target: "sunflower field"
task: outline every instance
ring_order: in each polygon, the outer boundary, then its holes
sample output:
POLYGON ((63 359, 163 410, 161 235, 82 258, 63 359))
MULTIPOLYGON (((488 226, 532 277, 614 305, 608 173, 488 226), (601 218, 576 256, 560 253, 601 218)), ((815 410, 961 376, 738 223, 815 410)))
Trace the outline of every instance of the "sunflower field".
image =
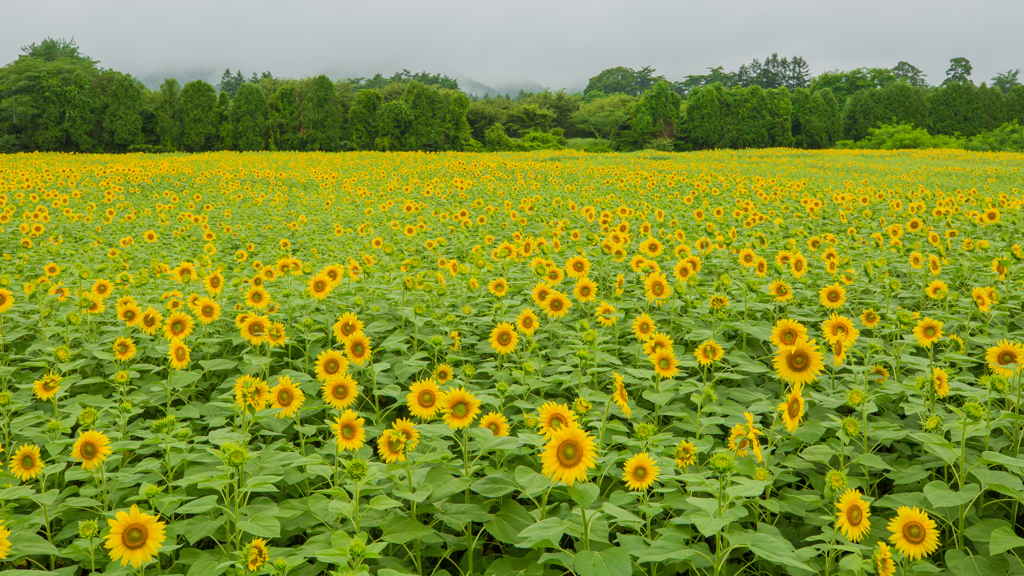
POLYGON ((12 155, 0 161, 0 574, 279 575, 699 575, 1024 574, 1024 299, 1024 155, 962 152, 793 151, 783 149, 669 154, 220 153, 193 155, 12 155))

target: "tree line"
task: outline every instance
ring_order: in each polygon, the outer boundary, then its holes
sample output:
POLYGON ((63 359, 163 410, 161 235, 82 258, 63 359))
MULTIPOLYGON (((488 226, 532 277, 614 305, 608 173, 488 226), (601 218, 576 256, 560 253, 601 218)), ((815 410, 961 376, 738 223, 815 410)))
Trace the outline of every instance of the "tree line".
POLYGON ((1014 121, 1024 123, 1024 88, 1017 79, 1020 70, 1008 71, 977 87, 970 79, 972 67, 965 58, 954 58, 941 86, 929 86, 921 70, 904 61, 889 69, 877 68, 824 72, 815 77, 802 57, 756 59, 731 73, 719 67, 672 82, 647 67, 636 70, 624 67, 609 68, 592 77, 583 92, 549 91, 478 97, 463 93, 454 79, 439 74, 400 72, 393 75, 332 81, 327 77, 292 79, 226 70, 218 86, 197 79, 182 86, 171 78, 152 91, 127 74, 103 68, 79 50, 74 41, 49 39, 26 47, 17 59, 0 69, 0 152, 32 151, 95 152, 172 152, 288 150, 305 151, 381 150, 386 151, 419 150, 428 151, 525 150, 572 147, 592 151, 653 149, 670 150, 779 147, 826 148, 841 140, 860 140, 882 124, 911 124, 939 135, 970 137, 1014 121))

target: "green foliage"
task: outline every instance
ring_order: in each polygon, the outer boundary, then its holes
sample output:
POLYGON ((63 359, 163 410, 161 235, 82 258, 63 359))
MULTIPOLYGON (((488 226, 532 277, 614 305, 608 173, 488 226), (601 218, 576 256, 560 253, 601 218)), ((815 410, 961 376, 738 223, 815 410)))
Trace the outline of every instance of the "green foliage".
POLYGON ((946 72, 947 76, 942 85, 947 86, 953 84, 962 84, 971 83, 970 78, 973 67, 967 58, 959 57, 950 60, 950 65, 946 72))
POLYGON ((218 139, 214 149, 217 150, 232 150, 236 149, 235 136, 235 127, 231 113, 231 100, 228 94, 221 91, 218 95, 217 111, 218 133, 218 139))
POLYGON ((597 75, 589 79, 588 85, 584 91, 584 95, 597 91, 607 95, 623 93, 633 96, 638 96, 648 89, 652 87, 659 81, 664 81, 664 76, 654 76, 654 70, 649 67, 645 67, 638 71, 625 67, 620 66, 604 70, 597 75))
POLYGON ((998 87, 1003 94, 1007 94, 1013 87, 1022 86, 1018 78, 1020 72, 1019 68, 1003 72, 992 78, 992 86, 998 87))
POLYGON ((660 139, 675 140, 676 130, 682 99, 677 93, 673 91, 669 83, 665 81, 659 81, 653 88, 646 92, 641 97, 631 108, 630 112, 631 140, 637 148, 646 148, 653 140, 660 139))
POLYGON ((799 88, 807 87, 811 78, 809 65, 802 57, 794 56, 791 60, 785 57, 779 58, 778 53, 774 53, 762 62, 755 58, 750 64, 743 64, 736 73, 736 85, 743 87, 752 87, 756 86, 766 90, 770 90, 782 87, 792 90, 799 88))
POLYGON ((298 96, 298 82, 289 80, 281 83, 274 94, 268 101, 270 131, 275 147, 280 150, 300 150, 300 110, 298 96))
POLYGON ((929 99, 930 113, 930 128, 933 133, 948 135, 973 136, 985 130, 996 126, 988 126, 987 116, 982 95, 979 88, 968 82, 953 82, 935 91, 929 99))
POLYGON ((766 92, 769 121, 768 130, 769 147, 792 147, 795 141, 792 132, 792 108, 791 95, 787 87, 780 87, 766 92))
POLYGON ((298 88, 299 110, 299 141, 300 149, 308 151, 338 151, 342 145, 342 125, 344 113, 340 97, 337 93, 334 85, 326 75, 319 75, 310 81, 301 83, 298 88))
POLYGON ((485 135, 485 145, 487 150, 493 152, 511 151, 515 149, 515 143, 506 133, 502 124, 497 123, 487 129, 485 135))
POLYGON ((231 121, 234 126, 234 139, 237 149, 243 151, 257 151, 265 149, 265 135, 267 123, 268 106, 262 90, 254 84, 246 83, 239 88, 238 93, 231 105, 231 121))
POLYGON ((94 65, 99 63, 82 53, 73 38, 69 41, 62 38, 56 39, 48 37, 39 43, 35 43, 22 47, 23 57, 42 60, 48 62, 52 62, 61 59, 67 59, 85 64, 94 65))
POLYGON ((901 61, 891 70, 897 82, 904 82, 913 87, 919 88, 923 88, 927 86, 925 75, 922 70, 904 61, 901 61))
POLYGON ((915 88, 904 82, 893 82, 880 89, 870 88, 857 92, 847 101, 843 117, 844 135, 848 138, 857 140, 866 137, 868 129, 884 124, 909 123, 921 126, 927 124, 929 118, 928 107, 928 100, 925 90, 921 88, 915 88))
POLYGON ((1006 123, 991 131, 987 131, 967 139, 963 143, 963 148, 967 150, 978 151, 1024 152, 1024 127, 1015 120, 1006 123))
POLYGON ((835 128, 838 123, 838 114, 834 98, 828 90, 821 90, 813 92, 806 89, 799 89, 793 92, 792 101, 793 112, 792 131, 795 147, 809 149, 819 149, 831 147, 836 140, 835 128), (830 98, 832 106, 828 105, 830 98))
POLYGON ((156 117, 156 136, 164 152, 173 152, 181 149, 182 123, 181 87, 176 79, 171 78, 164 81, 157 92, 154 113, 156 117))
POLYGON ((597 138, 571 138, 567 140, 566 148, 583 152, 594 153, 606 153, 613 152, 614 148, 609 140, 597 138))
POLYGON ((709 149, 722 147, 725 130, 724 121, 724 116, 718 96, 721 91, 712 86, 692 91, 685 107, 685 115, 691 141, 695 149, 709 149))
POLYGON ((533 131, 527 134, 516 141, 516 149, 520 151, 547 150, 559 150, 563 149, 568 145, 568 141, 564 137, 559 129, 554 129, 550 132, 533 131))
POLYGON ((414 149, 414 140, 412 134, 412 130, 415 120, 414 112, 404 100, 394 100, 383 105, 380 116, 381 119, 379 133, 374 145, 375 149, 383 151, 400 151, 414 149))
POLYGON ((361 90, 355 94, 355 102, 349 113, 349 120, 352 132, 352 141, 355 147, 360 150, 370 150, 374 149, 380 128, 380 113, 384 103, 381 94, 375 90, 361 90))
POLYGON ((621 129, 627 125, 630 118, 630 113, 635 100, 632 96, 620 93, 583 103, 578 110, 573 113, 572 119, 583 131, 591 133, 598 139, 613 140, 621 129))
POLYGON ((547 131, 553 127, 556 117, 556 112, 532 103, 517 104, 508 112, 508 126, 513 135, 519 136, 524 135, 532 131, 547 131))
POLYGON ((102 73, 109 79, 102 102, 104 109, 102 118, 103 148, 108 151, 126 152, 134 146, 140 145, 144 142, 143 125, 144 88, 130 76, 112 71, 102 73))
POLYGON ((487 129, 495 124, 506 124, 509 112, 514 105, 512 99, 501 97, 485 97, 470 102, 466 115, 467 121, 471 128, 473 138, 481 141, 485 139, 485 133, 487 129))
POLYGON ((202 80, 195 80, 186 84, 181 91, 182 125, 182 144, 185 151, 193 152, 211 150, 219 134, 219 112, 216 94, 212 85, 202 80))

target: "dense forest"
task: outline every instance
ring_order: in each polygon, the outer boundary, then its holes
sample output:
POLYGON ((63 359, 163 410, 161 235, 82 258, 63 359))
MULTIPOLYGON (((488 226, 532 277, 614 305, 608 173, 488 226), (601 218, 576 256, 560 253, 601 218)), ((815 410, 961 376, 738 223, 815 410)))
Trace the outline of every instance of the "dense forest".
POLYGON ((217 150, 380 151, 489 151, 573 148, 588 151, 788 147, 815 149, 832 147, 841 141, 865 141, 885 125, 913 127, 932 135, 969 138, 1024 123, 1024 90, 1014 69, 977 86, 971 79, 972 66, 966 58, 952 58, 946 79, 938 86, 928 85, 921 70, 904 61, 890 69, 876 68, 824 72, 814 77, 803 57, 756 59, 731 73, 719 67, 672 82, 651 69, 609 68, 592 77, 583 93, 549 91, 477 97, 463 93, 456 80, 440 74, 400 72, 390 76, 333 80, 326 76, 298 79, 226 71, 217 87, 199 79, 182 85, 170 78, 152 91, 128 74, 106 69, 80 51, 75 42, 49 38, 26 47, 17 59, 0 69, 0 152, 39 151, 90 152, 195 152, 217 150))

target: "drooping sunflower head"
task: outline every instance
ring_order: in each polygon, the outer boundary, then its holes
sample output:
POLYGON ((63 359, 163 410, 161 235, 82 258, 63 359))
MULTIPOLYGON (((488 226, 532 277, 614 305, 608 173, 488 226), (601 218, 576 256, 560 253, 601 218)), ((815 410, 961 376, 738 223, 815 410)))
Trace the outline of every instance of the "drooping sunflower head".
POLYGON ((790 433, 794 433, 797 429, 803 417, 805 408, 802 394, 803 384, 798 383, 792 387, 784 402, 778 405, 778 410, 782 412, 782 417, 787 429, 790 433))

